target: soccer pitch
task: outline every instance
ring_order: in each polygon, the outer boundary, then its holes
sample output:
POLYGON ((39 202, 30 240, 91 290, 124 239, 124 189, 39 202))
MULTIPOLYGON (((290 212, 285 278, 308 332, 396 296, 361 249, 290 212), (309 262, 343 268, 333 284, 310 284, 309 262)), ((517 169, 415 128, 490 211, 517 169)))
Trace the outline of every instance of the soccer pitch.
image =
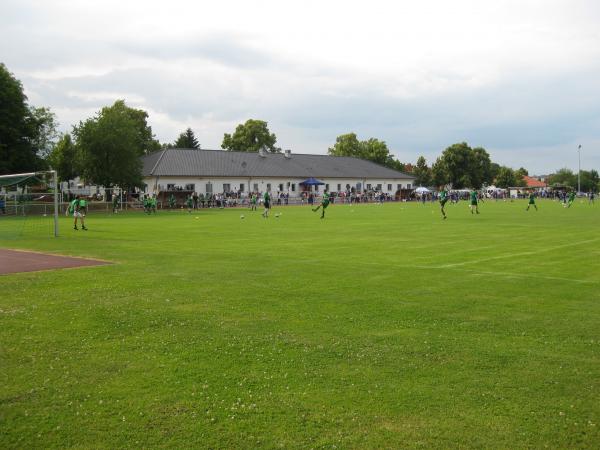
POLYGON ((466 202, 446 206, 448 220, 442 221, 437 204, 331 205, 323 221, 307 207, 275 207, 269 220, 243 209, 160 212, 155 216, 91 214, 86 221, 89 232, 71 230, 70 219, 61 218, 61 238, 24 233, 20 238, 0 240, 0 247, 26 249, 113 261, 112 265, 0 276, 0 448, 148 448, 320 448, 598 448, 600 444, 600 208, 578 200, 569 210, 552 201, 538 201, 539 211, 525 211, 526 201, 481 203, 479 215, 471 215, 466 202))

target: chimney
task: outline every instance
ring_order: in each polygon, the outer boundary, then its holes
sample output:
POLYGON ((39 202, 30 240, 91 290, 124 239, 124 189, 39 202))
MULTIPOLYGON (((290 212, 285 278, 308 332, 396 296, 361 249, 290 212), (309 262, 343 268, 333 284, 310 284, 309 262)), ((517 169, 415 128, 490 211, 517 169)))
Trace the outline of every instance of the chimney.
POLYGON ((284 157, 288 159, 292 158, 291 157, 291 151, 290 149, 286 149, 284 152, 284 157))
POLYGON ((258 151, 259 156, 261 157, 265 157, 267 156, 266 152, 265 147, 261 147, 258 151))

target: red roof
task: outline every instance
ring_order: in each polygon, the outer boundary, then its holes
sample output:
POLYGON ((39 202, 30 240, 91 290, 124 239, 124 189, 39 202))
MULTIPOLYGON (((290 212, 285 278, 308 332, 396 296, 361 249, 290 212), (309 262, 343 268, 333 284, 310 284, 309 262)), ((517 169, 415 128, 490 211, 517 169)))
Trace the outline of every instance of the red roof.
POLYGON ((526 183, 527 187, 534 188, 543 188, 547 187, 547 184, 535 178, 527 176, 522 177, 526 183))

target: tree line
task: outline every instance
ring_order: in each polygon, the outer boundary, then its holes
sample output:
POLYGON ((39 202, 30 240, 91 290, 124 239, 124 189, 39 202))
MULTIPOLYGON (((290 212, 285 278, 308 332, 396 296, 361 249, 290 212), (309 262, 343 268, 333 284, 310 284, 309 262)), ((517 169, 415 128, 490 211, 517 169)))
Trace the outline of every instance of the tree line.
MULTIPOLYGON (((73 126, 70 133, 59 134, 55 115, 48 108, 29 105, 21 83, 7 69, 4 64, 0 64, 0 174, 36 171, 51 167, 57 170, 60 179, 64 181, 80 176, 88 182, 108 187, 117 186, 129 188, 142 185, 142 165, 140 157, 167 148, 201 149, 201 145, 190 127, 184 130, 173 143, 161 143, 156 139, 148 122, 148 112, 127 106, 124 100, 118 100, 112 105, 104 107, 93 116, 73 126)), ((385 141, 374 138, 360 140, 354 132, 337 136, 334 144, 328 150, 329 155, 362 158, 395 170, 409 172, 416 176, 416 185, 427 186, 450 185, 454 188, 478 188, 492 184, 505 188, 525 185, 523 177, 529 174, 525 168, 514 169, 493 162, 488 152, 482 147, 471 148, 466 142, 452 144, 429 166, 422 155, 414 164, 400 162, 390 151, 385 141)), ((266 121, 250 119, 236 127, 233 132, 224 134, 221 146, 222 150, 254 152, 262 150, 273 153, 281 152, 276 135, 270 131, 266 121)), ((565 167, 548 178, 548 182, 577 188, 577 175, 565 167)), ((598 171, 581 171, 581 187, 583 191, 597 190, 599 186, 598 171)))

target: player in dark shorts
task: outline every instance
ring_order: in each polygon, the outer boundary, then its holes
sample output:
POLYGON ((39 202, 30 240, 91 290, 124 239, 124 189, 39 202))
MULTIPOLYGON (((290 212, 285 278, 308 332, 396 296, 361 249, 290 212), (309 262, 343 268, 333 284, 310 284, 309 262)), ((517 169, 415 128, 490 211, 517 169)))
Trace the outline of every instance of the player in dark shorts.
POLYGON ((568 196, 568 202, 567 206, 569 209, 574 201, 575 201, 576 195, 574 191, 571 191, 568 196))
POLYGON ((589 203, 593 205, 594 204, 595 194, 592 190, 589 194, 589 203))
POLYGON ((478 207, 478 198, 477 193, 474 189, 470 194, 470 210, 473 215, 474 211, 478 214, 479 214, 478 207))
POLYGON ((445 204, 447 203, 448 199, 448 194, 447 192, 443 187, 439 195, 440 209, 443 216, 443 219, 447 219, 447 217, 445 211, 445 204))
POLYGON ((268 218, 269 211, 271 207, 270 200, 271 200, 270 195, 268 191, 266 191, 263 196, 263 201, 264 211, 262 214, 263 218, 268 218))
POLYGON ((322 208, 322 212, 321 219, 323 219, 325 215, 325 211, 328 206, 330 202, 330 196, 329 194, 326 190, 323 195, 323 198, 321 202, 317 207, 312 209, 313 213, 319 210, 319 208, 322 208))
POLYGON ((527 212, 532 205, 533 205, 537 212, 538 209, 537 206, 535 202, 535 196, 533 192, 529 194, 529 200, 528 205, 526 209, 527 212))

